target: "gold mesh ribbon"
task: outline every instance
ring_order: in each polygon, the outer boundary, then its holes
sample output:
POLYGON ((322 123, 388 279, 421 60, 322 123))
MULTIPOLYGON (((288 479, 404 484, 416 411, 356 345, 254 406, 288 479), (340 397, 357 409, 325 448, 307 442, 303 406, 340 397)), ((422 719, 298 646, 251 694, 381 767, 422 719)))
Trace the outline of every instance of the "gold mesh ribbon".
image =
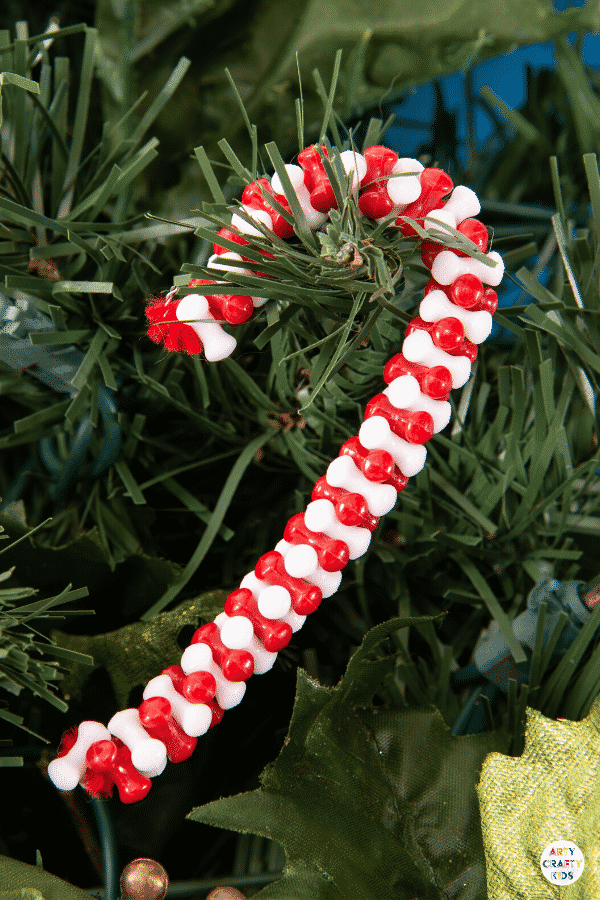
POLYGON ((546 719, 539 711, 528 709, 525 747, 522 756, 517 759, 492 752, 485 758, 477 791, 479 800, 486 860, 488 900, 600 900, 600 697, 587 717, 579 722, 546 719), (566 887, 550 884, 541 873, 540 860, 543 851, 549 844, 561 840, 571 841, 583 852, 585 869, 578 880, 566 887))

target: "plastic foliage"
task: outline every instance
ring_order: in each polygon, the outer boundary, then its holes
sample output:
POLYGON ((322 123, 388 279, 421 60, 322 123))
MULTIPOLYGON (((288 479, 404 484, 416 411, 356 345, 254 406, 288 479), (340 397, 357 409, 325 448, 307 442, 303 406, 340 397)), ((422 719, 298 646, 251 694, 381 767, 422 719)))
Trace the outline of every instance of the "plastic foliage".
POLYGON ((569 886, 568 896, 580 900, 593 900, 600 895, 600 843, 599 839, 600 813, 600 700, 597 699, 587 717, 579 722, 547 719, 537 711, 528 709, 525 748, 521 758, 510 758, 494 752, 484 762, 477 791, 481 812, 486 861, 489 900, 554 900, 560 888, 543 880, 540 871, 540 858, 544 848, 554 841, 564 838, 575 843, 584 855, 584 871, 575 883, 569 886))
POLYGON ((331 900, 372 900, 391 895, 399 900, 457 898, 464 900, 485 900, 485 874, 475 785, 484 756, 493 750, 504 751, 507 746, 506 736, 491 732, 482 735, 454 737, 434 707, 398 709, 372 704, 384 678, 394 666, 394 656, 385 650, 385 639, 408 626, 426 624, 427 619, 393 619, 370 630, 349 662, 345 675, 335 688, 323 687, 299 669, 295 704, 289 730, 279 757, 262 772, 260 789, 219 800, 193 810, 187 817, 195 821, 267 837, 283 846, 287 857, 283 878, 257 893, 261 900, 324 898, 331 900))
MULTIPOLYGON (((16 696, 25 688, 64 713, 69 707, 56 693, 56 683, 64 677, 66 666, 76 664, 90 667, 93 662, 92 657, 83 653, 61 647, 38 630, 42 622, 63 618, 66 614, 61 605, 74 602, 88 595, 87 587, 74 589, 70 583, 59 595, 25 603, 21 602, 34 596, 39 591, 30 587, 0 587, 0 689, 16 696), (56 662, 43 658, 50 656, 65 661, 63 666, 56 662)), ((18 727, 41 739, 47 740, 23 725, 23 718, 8 711, 1 700, 0 719, 18 727)), ((1 757, 1 746, 6 743, 0 740, 0 766, 19 766, 24 763, 21 757, 1 757)), ((15 571, 14 566, 0 574, 0 583, 7 583, 15 571)), ((0 555, 11 549, 23 538, 19 538, 0 551, 0 555)), ((93 612, 84 610, 77 613, 82 614, 93 612)), ((7 535, 2 534, 1 540, 7 539, 7 535)), ((0 525, 0 534, 5 530, 0 525)))
POLYGON ((89 900, 90 896, 89 892, 80 889, 62 880, 43 869, 40 858, 40 864, 33 866, 5 856, 0 856, 0 900, 89 900))

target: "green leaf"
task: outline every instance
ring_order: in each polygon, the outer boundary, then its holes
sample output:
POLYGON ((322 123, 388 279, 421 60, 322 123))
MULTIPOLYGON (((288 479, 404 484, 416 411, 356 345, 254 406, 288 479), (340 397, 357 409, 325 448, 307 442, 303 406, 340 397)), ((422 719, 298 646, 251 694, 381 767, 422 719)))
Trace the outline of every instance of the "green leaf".
POLYGON ((600 700, 597 700, 589 715, 582 722, 546 719, 538 710, 528 709, 525 746, 522 757, 515 759, 493 752, 484 761, 477 791, 481 812, 486 861, 489 900, 514 900, 518 897, 552 898, 560 888, 544 887, 540 872, 540 855, 542 849, 563 835, 583 852, 585 863, 583 874, 570 886, 568 895, 576 900, 586 900, 600 895, 600 872, 598 868, 600 823, 600 700), (510 847, 510 865, 507 864, 507 847, 510 847))
POLYGON ((60 879, 38 866, 30 865, 5 856, 0 856, 0 900, 89 900, 90 894, 60 879))
POLYGON ((394 619, 371 630, 351 660, 339 686, 325 689, 299 669, 296 700, 289 732, 278 759, 263 771, 259 790, 216 801, 193 810, 188 817, 194 821, 259 834, 281 843, 286 853, 286 876, 257 894, 270 900, 290 898, 289 883, 298 884, 307 877, 315 896, 337 900, 380 900, 383 896, 409 900, 415 897, 439 900, 458 882, 468 887, 464 897, 485 898, 485 878, 475 786, 480 766, 489 751, 507 746, 504 738, 491 734, 454 738, 436 710, 427 707, 399 710, 371 706, 370 700, 393 665, 393 658, 382 653, 381 642, 400 629, 431 620, 425 619, 394 619))

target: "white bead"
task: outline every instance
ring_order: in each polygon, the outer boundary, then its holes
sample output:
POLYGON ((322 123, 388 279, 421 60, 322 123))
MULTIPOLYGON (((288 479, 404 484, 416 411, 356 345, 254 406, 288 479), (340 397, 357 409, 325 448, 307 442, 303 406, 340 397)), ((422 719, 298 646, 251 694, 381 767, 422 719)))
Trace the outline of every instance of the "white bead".
POLYGON ((397 493, 393 486, 375 483, 367 479, 356 465, 350 456, 344 455, 333 460, 327 469, 326 480, 329 486, 343 488, 353 493, 357 493, 363 496, 367 503, 371 514, 379 517, 388 513, 395 505, 397 498, 397 493))
POLYGON ((417 379, 410 375, 403 375, 393 380, 383 392, 397 409, 406 409, 412 411, 424 411, 429 413, 433 420, 435 433, 441 431, 450 421, 452 408, 450 402, 446 401, 436 400, 421 392, 417 379), (405 386, 408 379, 416 384, 418 392, 414 398, 414 389, 411 385, 410 391, 406 391, 405 386))
POLYGON ((167 751, 164 743, 150 737, 141 724, 138 710, 134 708, 129 708, 116 713, 108 723, 108 730, 127 745, 131 753, 132 763, 136 769, 148 777, 154 777, 162 773, 166 765, 167 759, 167 751))
POLYGON ((190 294, 181 299, 177 305, 176 316, 179 321, 185 321, 196 332, 202 343, 205 357, 209 361, 219 361, 229 356, 236 347, 236 339, 224 331, 220 325, 216 322, 210 312, 208 302, 205 297, 198 294, 190 294))
POLYGON ((475 192, 464 186, 456 186, 443 207, 432 211, 427 215, 424 225, 426 230, 433 229, 450 233, 443 225, 449 225, 456 230, 458 225, 466 219, 474 217, 479 213, 481 208, 479 200, 475 192))
POLYGON ((359 185, 365 177, 367 172, 367 164, 364 156, 356 151, 350 149, 340 153, 340 158, 345 171, 347 175, 352 173, 352 178, 351 191, 356 192, 359 185))
POLYGON ((491 267, 471 257, 459 257, 455 253, 446 250, 437 255, 432 265, 431 269, 434 280, 443 285, 450 285, 459 277, 466 274, 472 274, 485 284, 493 286, 498 286, 502 280, 504 273, 504 265, 501 255, 495 251, 486 254, 486 258, 495 264, 491 267))
MULTIPOLYGON (((288 623, 294 632, 298 631, 306 621, 306 616, 301 616, 294 611, 291 605, 291 597, 288 590, 278 585, 271 585, 259 580, 252 571, 242 579, 241 586, 250 589, 257 599, 259 611, 267 618, 274 619, 288 623)), ((286 556, 281 547, 286 541, 280 541, 274 548, 286 556)))
MULTIPOLYGON (((257 237, 264 237, 264 233, 250 224, 242 217, 234 213, 231 219, 231 227, 241 233, 257 237)), ((244 212, 253 220, 262 224, 268 231, 273 232, 272 218, 266 211, 254 209, 243 205, 244 212)))
POLYGON ((305 526, 316 533, 323 532, 332 538, 344 541, 349 546, 349 559, 356 559, 363 555, 368 548, 372 533, 367 529, 356 526, 346 526, 340 523, 335 513, 335 508, 329 500, 319 499, 308 504, 304 517, 305 526))
POLYGON ((189 646, 184 652, 181 659, 181 666, 185 673, 189 674, 199 671, 208 671, 214 676, 216 683, 216 699, 221 708, 225 710, 232 708, 239 704, 243 698, 246 690, 246 684, 242 682, 232 682, 225 678, 220 668, 214 661, 210 647, 203 643, 197 643, 189 646))
MULTIPOLYGON (((324 600, 336 593, 339 588, 342 577, 341 571, 335 572, 329 572, 325 570, 318 564, 316 568, 310 575, 305 576, 305 580, 318 587, 321 591, 324 600)), ((295 545, 289 543, 282 539, 278 543, 275 548, 286 560, 288 554, 295 545)))
POLYGON ((144 700, 150 699, 154 697, 164 697, 170 702, 172 715, 181 728, 188 736, 197 737, 207 733, 212 721, 212 712, 208 705, 200 703, 192 703, 176 691, 170 678, 166 673, 152 679, 145 688, 143 694, 144 700))
POLYGON ((434 290, 427 294, 420 303, 419 314, 422 319, 428 322, 436 322, 447 317, 453 317, 459 320, 463 325, 467 339, 477 344, 483 343, 490 334, 493 322, 491 314, 486 311, 470 311, 462 308, 452 303, 442 290, 434 290))
MULTIPOLYGON (((276 661, 277 653, 268 651, 264 648, 262 643, 254 633, 252 628, 250 637, 244 645, 235 649, 244 649, 252 654, 254 661, 254 674, 260 675, 270 671, 276 661)), ((240 616, 228 617, 224 611, 216 617, 215 621, 220 629, 223 642, 223 633, 227 631, 228 623, 237 618, 245 618, 240 616)))
POLYGON ((218 624, 220 631, 220 638, 225 647, 229 649, 244 649, 250 644, 254 635, 254 631, 252 623, 248 618, 242 615, 236 615, 229 617, 225 613, 221 613, 213 620, 218 624), (222 617, 223 615, 227 616, 223 621, 222 617))
POLYGON ((51 780, 58 789, 64 791, 70 791, 74 789, 84 776, 87 767, 86 760, 86 754, 89 747, 97 741, 110 740, 111 734, 103 724, 93 721, 83 721, 78 727, 77 739, 74 745, 65 755, 50 762, 48 766, 48 774, 51 780))
POLYGON ((318 556, 316 551, 312 546, 305 544, 298 544, 292 546, 284 562, 286 571, 290 576, 304 579, 315 571, 319 565, 318 556))
POLYGON ((409 158, 400 158, 395 164, 391 171, 391 175, 400 175, 400 177, 391 177, 387 183, 387 191, 390 198, 394 204, 404 207, 418 199, 421 193, 421 186, 419 174, 410 176, 402 176, 401 173, 412 172, 421 173, 425 167, 416 160, 409 158))
MULTIPOLYGON (((304 182, 304 172, 300 166, 292 165, 286 165, 285 167, 295 193, 306 218, 308 226, 313 230, 317 229, 327 220, 327 214, 316 211, 310 202, 310 194, 304 182)), ((285 194, 279 175, 274 174, 270 185, 276 194, 285 194)))
POLYGON ((397 436, 391 431, 388 421, 380 416, 373 416, 365 421, 359 430, 359 440, 365 449, 383 449, 391 454, 396 464, 406 477, 411 477, 421 471, 425 463, 426 455, 425 446, 412 444, 397 436))
POLYGON ((408 361, 431 367, 442 365, 450 371, 452 378, 452 388, 462 387, 468 381, 471 371, 471 362, 466 356, 452 356, 434 345, 429 333, 422 330, 416 330, 404 338, 402 353, 408 361))

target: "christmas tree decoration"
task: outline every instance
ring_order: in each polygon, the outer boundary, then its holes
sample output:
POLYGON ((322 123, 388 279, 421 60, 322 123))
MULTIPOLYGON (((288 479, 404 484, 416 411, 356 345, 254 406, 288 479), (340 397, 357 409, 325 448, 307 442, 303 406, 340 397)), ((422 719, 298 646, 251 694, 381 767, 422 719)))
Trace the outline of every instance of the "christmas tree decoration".
MULTIPOLYGON (((407 479, 419 473, 425 464, 427 441, 448 421, 446 401, 428 397, 422 409, 420 382, 409 373, 391 379, 385 393, 378 394, 367 403, 364 422, 359 431, 356 461, 343 451, 328 467, 323 484, 339 492, 333 500, 354 497, 354 519, 360 521, 359 510, 377 520, 395 506, 398 491, 389 481, 394 466, 407 479)), ((338 516, 335 502, 323 495, 309 502, 304 513, 290 520, 276 549, 262 555, 246 580, 230 599, 229 611, 239 611, 239 601, 254 599, 262 617, 269 618, 259 606, 263 589, 279 587, 287 615, 295 615, 297 626, 318 609, 325 594, 330 597, 339 587, 342 568, 367 552, 373 531, 358 524, 344 524, 338 516)), ((212 677, 216 701, 221 710, 233 709, 243 698, 248 677, 269 671, 277 657, 259 640, 268 624, 289 640, 294 629, 284 615, 261 625, 255 635, 256 611, 251 618, 224 612, 196 631, 180 662, 185 676, 212 677)), ((491 313, 457 307, 442 290, 429 292, 420 306, 421 319, 411 321, 401 354, 420 368, 422 385, 441 371, 447 383, 459 388, 468 380, 478 344, 485 340, 491 329, 491 313)), ((364 157, 350 150, 338 158, 349 178, 345 203, 393 227, 393 218, 421 195, 420 177, 426 169, 415 161, 400 160, 385 147, 368 147, 364 157), (385 186, 395 177, 412 171, 403 188, 385 186), (360 206, 364 181, 368 200, 360 206)), ((481 209, 476 195, 468 189, 455 188, 449 196, 447 213, 434 192, 420 207, 426 226, 445 224, 456 230, 466 219, 475 224, 466 231, 486 235, 478 244, 457 232, 482 260, 447 253, 463 267, 455 277, 475 276, 497 285, 504 267, 498 253, 487 253, 487 231, 471 217, 481 209)), ((113 735, 129 749, 132 762, 142 776, 154 778, 164 770, 168 756, 167 745, 144 730, 141 711, 131 708, 115 714, 97 740, 101 742, 113 735)), ((293 189, 297 201, 301 194, 284 166, 288 185, 278 180, 275 191, 265 177, 251 183, 242 191, 242 213, 282 240, 295 234, 286 219, 274 214, 274 201, 289 213, 294 202, 285 189, 293 189)), ((177 321, 190 325, 209 363, 227 358, 237 342, 211 320, 207 298, 191 293, 177 303, 172 297, 159 308, 173 311, 177 321)), ((214 721, 210 707, 188 692, 186 697, 179 693, 183 682, 164 673, 152 679, 144 689, 144 702, 157 697, 167 701, 176 723, 188 737, 196 738, 206 733, 214 721)), ((340 207, 325 164, 331 159, 326 147, 313 145, 298 155, 311 208, 325 215, 340 207)), ((86 785, 85 755, 96 746, 85 732, 69 753, 77 754, 73 769, 81 784, 86 785)), ((438 284, 453 284, 454 278, 447 280, 448 264, 433 271, 445 250, 434 257, 431 268, 438 284)), ((49 776, 59 789, 71 789, 71 783, 49 767, 49 776)), ((253 236, 263 238, 254 225, 242 231, 251 249, 253 236)), ((244 218, 234 213, 230 230, 242 229, 244 218)), ((226 254, 216 255, 217 265, 226 265, 226 254)), ((171 762, 188 755, 170 754, 171 762)), ((166 346, 168 334, 160 332, 166 346)), ((396 358, 388 362, 388 373, 396 358)))
POLYGON ((120 887, 124 900, 162 900, 166 897, 169 885, 169 879, 167 873, 161 864, 152 859, 144 858, 139 858, 130 862, 123 870, 120 880, 120 887))

